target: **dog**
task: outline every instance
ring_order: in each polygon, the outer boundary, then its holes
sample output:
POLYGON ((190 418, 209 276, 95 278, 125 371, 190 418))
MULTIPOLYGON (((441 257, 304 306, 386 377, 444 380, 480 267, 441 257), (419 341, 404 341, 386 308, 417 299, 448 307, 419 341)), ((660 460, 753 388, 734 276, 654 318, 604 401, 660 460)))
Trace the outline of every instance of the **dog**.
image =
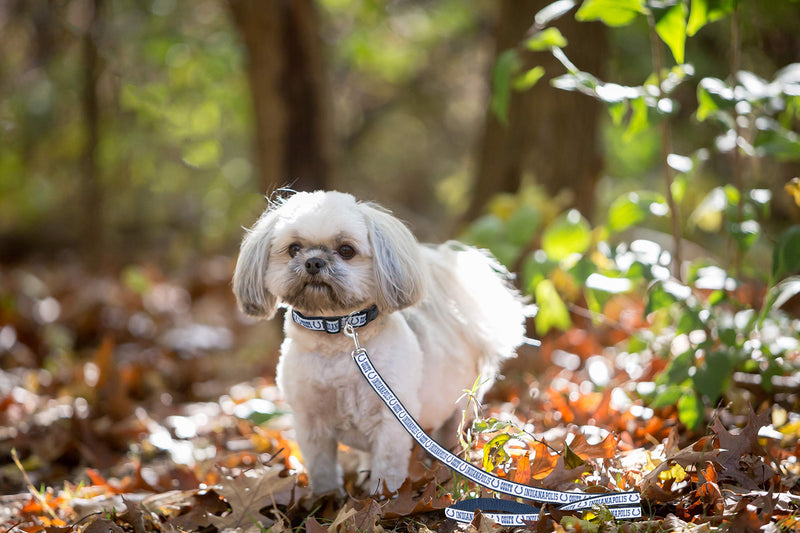
POLYGON ((431 430, 449 427, 462 416, 457 402, 480 376, 479 398, 491 385, 502 360, 512 356, 525 338, 525 303, 509 281, 509 273, 487 253, 454 241, 438 245, 421 245, 403 223, 379 205, 357 201, 352 195, 333 191, 301 192, 273 201, 243 238, 233 280, 233 289, 241 310, 248 315, 272 319, 278 307, 285 307, 284 336, 275 379, 294 415, 297 440, 314 494, 342 490, 343 474, 337 459, 338 442, 370 453, 370 490, 396 492, 406 478, 413 440, 373 391, 352 360, 353 341, 341 332, 349 320, 377 370, 421 427, 431 430))

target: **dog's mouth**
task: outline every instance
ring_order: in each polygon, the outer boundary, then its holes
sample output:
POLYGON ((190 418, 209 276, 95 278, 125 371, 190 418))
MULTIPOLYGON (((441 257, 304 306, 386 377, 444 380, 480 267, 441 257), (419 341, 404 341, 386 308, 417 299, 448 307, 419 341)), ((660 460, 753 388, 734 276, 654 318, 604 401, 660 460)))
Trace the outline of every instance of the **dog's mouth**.
POLYGON ((310 312, 316 312, 323 309, 332 309, 340 306, 342 302, 340 297, 332 284, 326 281, 319 279, 308 279, 299 283, 286 295, 285 300, 291 305, 296 308, 310 312))

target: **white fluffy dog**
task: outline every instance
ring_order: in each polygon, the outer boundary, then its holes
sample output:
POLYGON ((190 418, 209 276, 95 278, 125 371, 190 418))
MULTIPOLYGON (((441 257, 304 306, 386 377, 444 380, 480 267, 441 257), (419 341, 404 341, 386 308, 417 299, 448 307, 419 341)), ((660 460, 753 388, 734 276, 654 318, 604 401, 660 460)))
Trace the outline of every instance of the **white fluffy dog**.
POLYGON ((366 348, 377 370, 424 429, 436 430, 461 412, 455 403, 480 375, 488 388, 501 360, 512 355, 524 339, 524 304, 507 282, 507 273, 499 264, 480 251, 455 242, 434 246, 419 244, 405 225, 379 206, 359 202, 345 193, 320 191, 298 194, 273 202, 244 237, 233 280, 233 289, 242 310, 249 315, 271 318, 279 305, 288 307, 285 317, 285 337, 277 370, 277 382, 295 417, 297 438, 314 492, 321 493, 342 488, 342 474, 337 462, 338 442, 370 453, 371 488, 396 491, 405 480, 413 441, 363 377, 351 357, 354 342, 340 331, 346 319, 352 320, 362 346, 366 348))

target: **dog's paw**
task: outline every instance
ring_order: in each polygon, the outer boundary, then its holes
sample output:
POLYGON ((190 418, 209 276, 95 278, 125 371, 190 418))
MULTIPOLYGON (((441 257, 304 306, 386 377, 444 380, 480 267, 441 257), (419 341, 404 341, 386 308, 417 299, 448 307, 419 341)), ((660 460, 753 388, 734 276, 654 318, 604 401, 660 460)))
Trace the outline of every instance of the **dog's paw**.
POLYGON ((393 471, 383 471, 383 473, 373 471, 369 481, 372 494, 382 494, 387 496, 396 493, 406 480, 407 476, 405 471, 401 472, 396 469, 393 471))

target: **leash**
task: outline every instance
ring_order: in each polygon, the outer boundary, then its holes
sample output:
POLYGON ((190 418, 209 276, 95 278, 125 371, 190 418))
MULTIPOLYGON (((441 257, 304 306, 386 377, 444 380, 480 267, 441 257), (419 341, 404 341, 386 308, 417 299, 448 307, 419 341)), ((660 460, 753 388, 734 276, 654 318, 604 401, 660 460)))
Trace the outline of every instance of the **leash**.
MULTIPOLYGON (((361 347, 353 326, 346 322, 342 332, 354 341, 355 348, 352 352, 352 357, 364 377, 401 424, 417 443, 433 457, 472 482, 496 492, 523 499, 558 504, 557 509, 566 511, 590 509, 596 505, 606 505, 613 516, 619 519, 641 518, 640 495, 636 491, 599 494, 586 494, 578 492, 566 492, 534 487, 513 482, 493 475, 458 457, 431 438, 408 412, 374 367, 365 348, 361 347)), ((493 498, 479 498, 458 502, 445 510, 446 516, 457 521, 468 523, 472 521, 475 510, 480 509, 484 514, 503 526, 524 526, 525 522, 538 521, 540 509, 520 502, 493 498)))

